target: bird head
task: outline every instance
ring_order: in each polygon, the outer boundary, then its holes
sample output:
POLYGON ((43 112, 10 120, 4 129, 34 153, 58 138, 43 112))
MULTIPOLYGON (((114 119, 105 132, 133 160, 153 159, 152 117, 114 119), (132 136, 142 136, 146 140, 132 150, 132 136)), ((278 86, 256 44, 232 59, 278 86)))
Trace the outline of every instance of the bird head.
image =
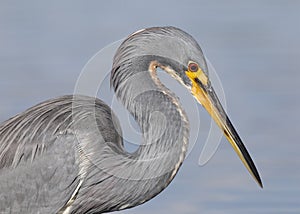
POLYGON ((222 131, 229 142, 247 169, 260 186, 262 187, 262 183, 258 172, 247 150, 238 134, 230 121, 215 92, 209 78, 209 74, 206 61, 202 51, 199 45, 193 37, 187 33, 175 27, 154 27, 152 28, 144 29, 131 34, 120 46, 115 57, 112 72, 112 84, 117 91, 118 86, 115 82, 119 82, 115 74, 118 69, 126 70, 133 63, 138 64, 129 69, 123 74, 118 76, 118 78, 125 78, 132 73, 133 67, 137 67, 141 70, 147 71, 156 71, 157 66, 165 71, 177 80, 188 89, 200 105, 204 107, 222 131))

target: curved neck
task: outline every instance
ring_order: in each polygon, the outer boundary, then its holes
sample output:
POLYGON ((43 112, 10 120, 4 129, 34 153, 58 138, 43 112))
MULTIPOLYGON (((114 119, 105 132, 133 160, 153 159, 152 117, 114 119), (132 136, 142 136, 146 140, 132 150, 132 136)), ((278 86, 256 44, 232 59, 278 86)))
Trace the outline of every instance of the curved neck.
MULTIPOLYGON (((98 151, 90 154, 96 156, 94 163, 89 170, 91 170, 82 187, 87 193, 91 192, 93 196, 92 200, 94 204, 95 198, 102 203, 98 208, 101 212, 120 210, 135 206, 143 203, 149 200, 162 191, 171 182, 178 170, 184 160, 188 144, 189 129, 187 118, 179 103, 178 99, 166 88, 160 83, 156 76, 155 66, 149 68, 150 62, 136 60, 131 62, 130 66, 126 66, 126 70, 120 67, 115 68, 112 72, 111 81, 117 96, 133 116, 141 128, 143 135, 143 141, 138 150, 133 153, 128 153, 121 145, 114 142, 105 142, 98 151), (98 178, 94 176, 98 174, 98 178)), ((85 191, 81 195, 77 196, 79 206, 81 199, 86 199, 85 191)))
POLYGON ((177 97, 160 82, 156 75, 156 67, 162 64, 155 58, 148 57, 138 58, 132 62, 131 66, 127 66, 125 71, 119 68, 119 71, 114 71, 112 75, 112 82, 117 96, 122 102, 135 119, 140 127, 143 135, 143 142, 137 151, 129 157, 142 169, 147 168, 142 174, 136 173, 136 179, 147 179, 164 175, 170 173, 170 182, 175 175, 184 159, 188 144, 189 129, 188 125, 188 121, 184 111, 181 106, 177 97))

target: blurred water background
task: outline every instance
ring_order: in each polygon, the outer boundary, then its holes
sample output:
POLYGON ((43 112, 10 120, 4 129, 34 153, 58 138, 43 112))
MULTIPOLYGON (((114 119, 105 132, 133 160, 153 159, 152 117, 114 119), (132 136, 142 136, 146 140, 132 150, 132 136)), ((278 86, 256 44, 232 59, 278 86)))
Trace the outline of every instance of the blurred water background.
MULTIPOLYGON (((205 166, 198 166, 198 159, 209 129, 209 118, 204 110, 200 107, 201 125, 197 142, 178 174, 168 188, 155 198, 144 205, 118 213, 171 213, 175 214, 184 213, 190 214, 203 213, 209 214, 228 213, 300 213, 300 159, 299 124, 300 92, 299 88, 300 78, 300 1, 295 0, 211 1, 140 1, 136 0, 120 1, 36 1, 0 1, 0 120, 2 121, 46 99, 73 93, 75 84, 82 68, 95 53, 105 46, 139 29, 152 26, 174 25, 185 30, 194 36, 216 69, 221 80, 225 91, 228 113, 250 152, 260 172, 264 185, 264 189, 260 189, 250 176, 228 143, 223 139, 217 152, 205 166)), ((106 92, 98 92, 104 96, 106 92)))

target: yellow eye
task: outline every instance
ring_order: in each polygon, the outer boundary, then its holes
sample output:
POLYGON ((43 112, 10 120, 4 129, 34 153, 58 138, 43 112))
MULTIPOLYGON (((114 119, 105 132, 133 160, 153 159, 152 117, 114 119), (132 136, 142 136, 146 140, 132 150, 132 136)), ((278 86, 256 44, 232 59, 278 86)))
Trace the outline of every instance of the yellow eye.
POLYGON ((193 62, 191 62, 188 66, 188 70, 191 72, 197 72, 198 70, 199 69, 198 64, 197 64, 193 62))

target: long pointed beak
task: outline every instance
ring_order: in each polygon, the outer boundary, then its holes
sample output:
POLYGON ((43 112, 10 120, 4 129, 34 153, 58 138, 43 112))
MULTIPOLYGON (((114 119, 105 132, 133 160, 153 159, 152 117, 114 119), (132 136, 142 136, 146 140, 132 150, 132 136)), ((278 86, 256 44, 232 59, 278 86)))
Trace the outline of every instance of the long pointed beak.
POLYGON ((252 159, 238 134, 229 119, 218 98, 212 87, 210 85, 208 79, 199 67, 197 72, 186 71, 187 76, 191 79, 192 83, 192 93, 197 100, 207 111, 214 120, 219 127, 223 132, 229 142, 241 160, 247 169, 262 189, 263 187, 261 179, 252 159))

